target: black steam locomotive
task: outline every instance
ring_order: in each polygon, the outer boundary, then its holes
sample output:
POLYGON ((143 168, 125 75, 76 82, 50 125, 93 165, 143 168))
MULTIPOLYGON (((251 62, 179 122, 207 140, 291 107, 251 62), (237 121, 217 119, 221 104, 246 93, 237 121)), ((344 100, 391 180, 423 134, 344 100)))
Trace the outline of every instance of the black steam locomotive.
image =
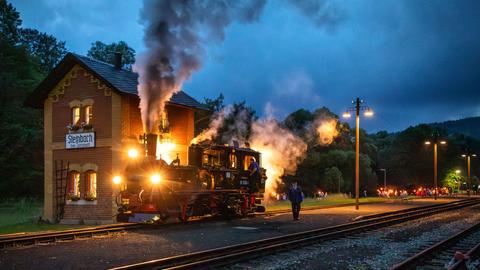
POLYGON ((259 166, 260 177, 250 177, 248 168, 253 158, 260 165, 261 154, 247 147, 220 145, 202 145, 192 144, 188 150, 188 165, 181 165, 178 157, 169 164, 156 156, 157 135, 150 134, 146 136, 145 150, 146 154, 139 158, 133 159, 126 168, 122 176, 118 176, 113 181, 120 185, 120 191, 117 197, 117 201, 119 212, 116 218, 120 221, 140 222, 145 221, 165 221, 171 217, 175 217, 182 221, 195 217, 200 217, 208 215, 218 215, 228 218, 240 215, 244 216, 252 213, 266 211, 262 204, 266 177, 265 170, 259 166))

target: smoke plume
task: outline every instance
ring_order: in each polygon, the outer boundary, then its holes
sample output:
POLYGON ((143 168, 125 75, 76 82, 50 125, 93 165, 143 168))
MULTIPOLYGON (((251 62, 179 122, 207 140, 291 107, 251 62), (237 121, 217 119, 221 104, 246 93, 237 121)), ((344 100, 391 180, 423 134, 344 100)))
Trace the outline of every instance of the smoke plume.
POLYGON ((262 153, 262 167, 266 168, 267 178, 265 189, 265 193, 269 195, 272 191, 276 191, 278 184, 282 182, 281 177, 286 172, 295 173, 297 166, 305 157, 307 146, 306 144, 302 139, 295 135, 290 131, 280 126, 278 122, 273 117, 267 117, 266 119, 255 121, 252 125, 252 133, 250 137, 251 148, 262 153))
POLYGON ((261 166, 265 168, 267 173, 266 191, 267 195, 276 190, 277 185, 282 182, 281 178, 286 172, 291 173, 295 172, 298 164, 304 159, 308 145, 299 137, 289 130, 283 127, 268 113, 273 110, 270 104, 267 104, 266 109, 268 116, 262 119, 256 120, 252 118, 253 112, 242 103, 239 105, 228 106, 213 116, 210 126, 193 140, 192 143, 199 143, 203 141, 212 141, 216 140, 222 143, 231 143, 235 140, 242 144, 249 141, 251 148, 261 153, 261 166))
POLYGON ((317 118, 314 123, 314 126, 316 126, 316 130, 318 137, 318 143, 323 146, 330 145, 339 134, 337 127, 338 120, 334 118, 327 119, 317 118))
POLYGON ((214 113, 211 118, 211 121, 208 128, 202 131, 201 133, 191 140, 190 144, 197 144, 206 141, 212 141, 217 137, 219 129, 223 126, 226 117, 230 115, 232 110, 232 106, 225 106, 221 111, 217 112, 214 113))
POLYGON ((339 22, 345 19, 346 15, 345 10, 341 8, 335 2, 328 0, 288 0, 289 4, 297 8, 300 13, 306 17, 317 27, 324 27, 330 31, 334 31, 339 22))
POLYGON ((138 90, 140 98, 140 108, 145 131, 154 131, 161 117, 165 117, 165 104, 173 95, 181 89, 183 82, 191 76, 193 72, 199 69, 205 52, 203 46, 206 41, 222 41, 225 35, 224 30, 232 21, 246 22, 257 21, 267 0, 224 0, 186 1, 166 0, 162 1, 146 0, 140 14, 142 23, 145 27, 144 42, 148 50, 137 57, 133 70, 139 74, 139 81, 138 90))

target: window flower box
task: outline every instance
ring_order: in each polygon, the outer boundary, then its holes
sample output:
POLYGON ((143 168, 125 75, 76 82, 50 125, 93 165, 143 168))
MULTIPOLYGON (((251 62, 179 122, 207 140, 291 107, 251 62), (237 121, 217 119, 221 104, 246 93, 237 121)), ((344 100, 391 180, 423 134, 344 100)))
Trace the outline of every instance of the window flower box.
POLYGON ((92 124, 86 124, 84 121, 83 123, 74 125, 72 124, 68 124, 66 127, 68 131, 68 133, 76 133, 89 132, 94 131, 93 126, 92 124))
POLYGON ((72 124, 68 124, 66 127, 69 133, 79 132, 77 131, 79 131, 81 127, 80 125, 72 124))
POLYGON ((87 192, 84 199, 87 201, 92 201, 96 200, 96 194, 89 192, 87 192))
POLYGON ((67 194, 67 200, 76 201, 80 200, 80 196, 78 195, 71 194, 67 194))

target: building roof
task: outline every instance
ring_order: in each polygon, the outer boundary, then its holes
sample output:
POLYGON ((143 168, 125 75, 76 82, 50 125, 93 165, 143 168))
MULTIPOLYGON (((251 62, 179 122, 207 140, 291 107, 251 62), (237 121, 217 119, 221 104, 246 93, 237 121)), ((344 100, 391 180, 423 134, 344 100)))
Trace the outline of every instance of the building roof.
MULTIPOLYGON (((49 93, 73 66, 77 64, 86 69, 105 81, 107 85, 121 93, 134 95, 138 95, 137 87, 138 83, 138 74, 128 70, 115 68, 112 64, 107 63, 73 53, 68 53, 51 72, 37 87, 28 98, 26 102, 27 105, 37 108, 43 108, 44 101, 48 96, 49 93)), ((179 91, 173 95, 169 103, 171 104, 195 108, 195 109, 208 110, 192 97, 187 94, 183 91, 179 91)))

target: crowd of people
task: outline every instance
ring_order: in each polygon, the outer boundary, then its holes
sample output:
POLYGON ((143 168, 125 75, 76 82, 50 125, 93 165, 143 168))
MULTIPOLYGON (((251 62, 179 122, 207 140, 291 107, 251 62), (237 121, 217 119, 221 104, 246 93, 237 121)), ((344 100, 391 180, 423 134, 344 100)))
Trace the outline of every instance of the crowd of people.
POLYGON ((445 187, 435 189, 426 187, 427 188, 419 187, 418 189, 414 189, 410 192, 405 189, 399 189, 393 188, 389 189, 381 188, 377 189, 377 195, 380 197, 384 197, 388 198, 395 197, 406 197, 410 195, 413 196, 425 197, 430 196, 434 196, 436 191, 438 196, 445 195, 450 195, 450 190, 447 188, 443 188, 445 187))
POLYGON ((403 189, 389 189, 379 188, 381 189, 377 189, 377 195, 380 197, 390 198, 391 197, 406 197, 409 195, 407 190, 403 189))

